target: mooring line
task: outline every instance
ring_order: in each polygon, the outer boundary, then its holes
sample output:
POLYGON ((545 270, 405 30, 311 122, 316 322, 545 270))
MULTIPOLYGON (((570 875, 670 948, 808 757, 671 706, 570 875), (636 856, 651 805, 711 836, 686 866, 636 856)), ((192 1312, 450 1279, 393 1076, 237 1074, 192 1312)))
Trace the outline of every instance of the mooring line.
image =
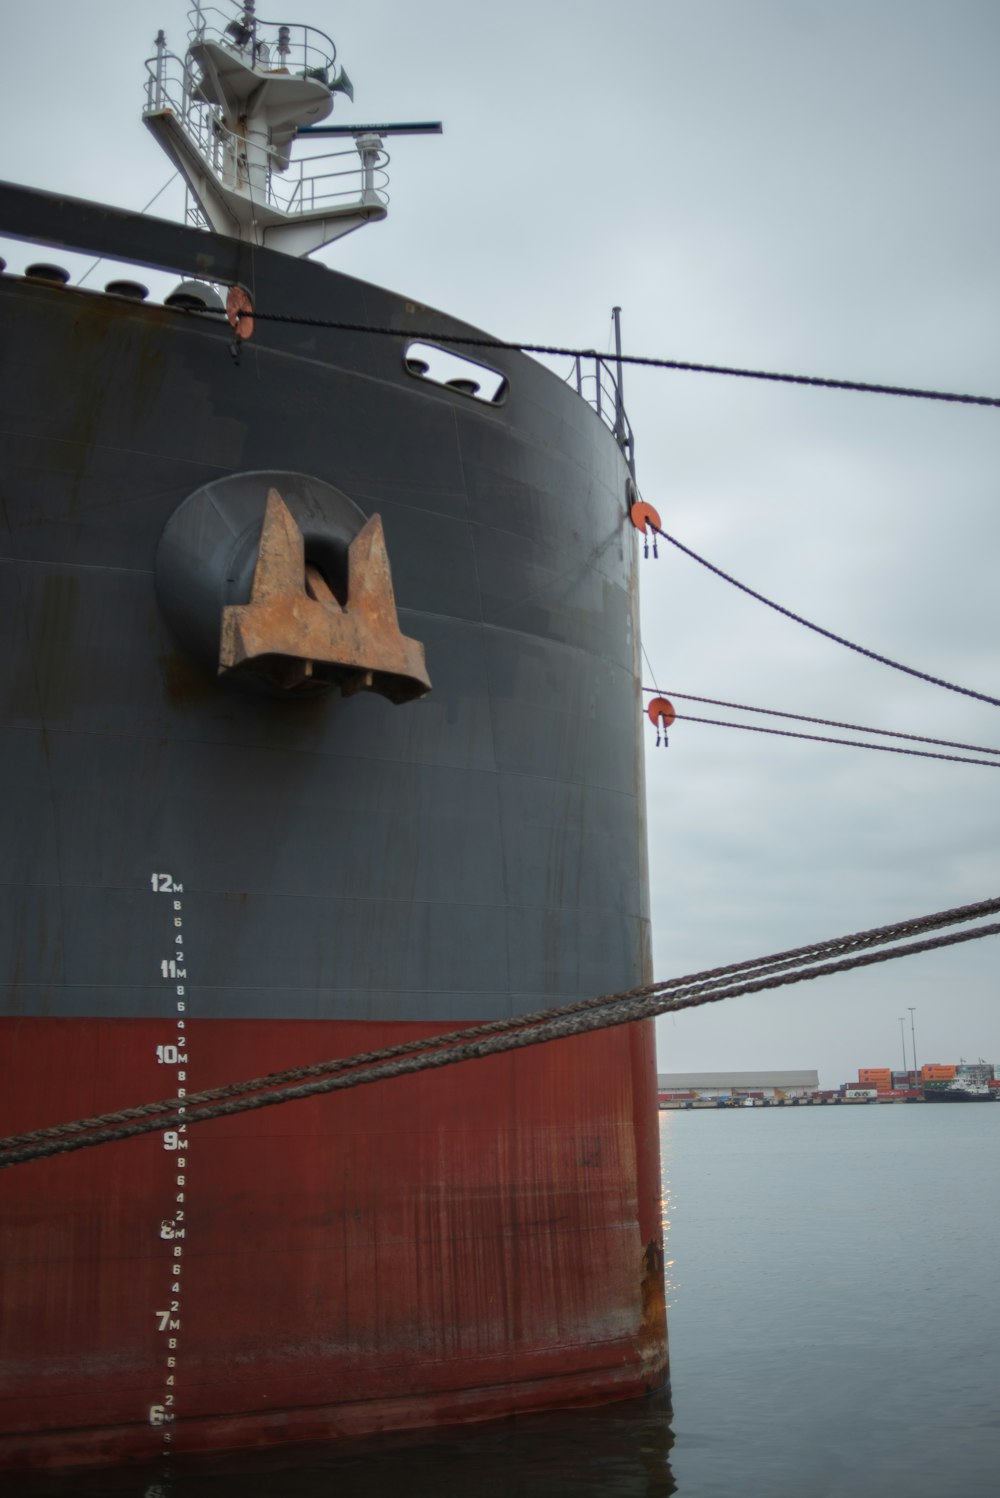
POLYGON ((129 1111, 129 1120, 116 1127, 95 1127, 113 1115, 54 1126, 27 1143, 27 1135, 0 1140, 0 1168, 129 1138, 136 1135, 250 1111, 567 1038, 729 998, 754 993, 1000 934, 1000 922, 895 946, 885 945, 902 937, 968 921, 1000 911, 1000 899, 995 898, 879 928, 657 984, 590 999, 511 1020, 494 1021, 376 1052, 365 1053, 214 1090, 228 1094, 226 1100, 200 1105, 210 1094, 189 1095, 181 1106, 176 1099, 146 1104, 129 1111), (827 961, 828 956, 876 946, 884 949, 827 961), (276 1081, 314 1076, 321 1069, 319 1078, 276 1089, 276 1081), (256 1096, 233 1096, 252 1088, 256 1096))
MULTIPOLYGON (((517 1029, 628 999, 716 984, 745 973, 760 974, 901 939, 946 926, 965 923, 992 914, 1000 914, 1000 897, 807 944, 799 947, 625 990, 618 994, 593 997, 523 1015, 493 1020, 350 1056, 331 1059, 187 1094, 184 1101, 188 1109, 210 1102, 361 1067, 517 1029)), ((47 1139, 55 1139, 157 1114, 168 1114, 178 1108, 179 1098, 169 1098, 58 1125, 40 1128, 0 1140, 0 1151, 47 1139)))

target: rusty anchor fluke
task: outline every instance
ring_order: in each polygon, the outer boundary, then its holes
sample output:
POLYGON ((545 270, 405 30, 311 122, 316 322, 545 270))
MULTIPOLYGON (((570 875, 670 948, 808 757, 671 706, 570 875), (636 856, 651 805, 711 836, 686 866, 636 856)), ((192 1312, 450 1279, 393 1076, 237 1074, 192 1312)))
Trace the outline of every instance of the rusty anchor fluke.
POLYGON ((381 519, 372 515, 348 547, 347 602, 342 606, 319 571, 306 562, 303 535, 277 489, 269 490, 249 603, 223 608, 218 673, 247 669, 290 693, 314 683, 338 683, 344 696, 363 690, 374 691, 399 704, 422 696, 430 690, 423 644, 403 635, 399 627, 381 519))

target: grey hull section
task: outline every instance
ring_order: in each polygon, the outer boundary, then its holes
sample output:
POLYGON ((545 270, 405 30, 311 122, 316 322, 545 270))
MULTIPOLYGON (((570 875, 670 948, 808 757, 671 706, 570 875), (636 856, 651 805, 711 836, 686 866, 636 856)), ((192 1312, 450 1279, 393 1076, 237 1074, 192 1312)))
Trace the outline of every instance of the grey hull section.
POLYGON ((150 913, 150 877, 159 869, 184 885, 185 937, 196 966, 198 1016, 456 1021, 518 1013, 635 984, 648 977, 648 928, 637 654, 634 532, 627 523, 628 468, 612 436, 575 392, 525 356, 492 350, 484 360, 507 378, 506 398, 494 405, 412 377, 403 362, 411 333, 469 331, 437 312, 312 264, 238 246, 210 236, 27 193, 16 204, 23 232, 174 267, 253 283, 256 309, 400 329, 396 338, 260 321, 238 364, 230 356, 231 331, 216 318, 0 276, 0 398, 4 412, 0 496, 0 747, 7 811, 0 849, 0 993, 5 1014, 135 1017, 170 1013, 173 995, 161 979, 162 921, 150 913), (166 521, 191 493, 229 474, 281 470, 316 476, 383 521, 402 630, 425 645, 432 694, 399 708, 372 694, 283 702, 213 679, 176 644, 158 606, 152 572, 166 521))

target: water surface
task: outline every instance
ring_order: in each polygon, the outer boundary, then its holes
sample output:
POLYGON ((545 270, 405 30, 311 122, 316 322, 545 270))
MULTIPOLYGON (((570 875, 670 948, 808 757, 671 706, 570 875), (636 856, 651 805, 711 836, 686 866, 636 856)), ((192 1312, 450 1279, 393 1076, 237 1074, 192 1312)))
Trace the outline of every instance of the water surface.
POLYGON ((1000 1105, 823 1107, 662 1114, 661 1125, 670 1232, 674 1428, 673 1471, 680 1493, 809 1498, 907 1494, 907 1498, 1000 1494, 1000 1105))

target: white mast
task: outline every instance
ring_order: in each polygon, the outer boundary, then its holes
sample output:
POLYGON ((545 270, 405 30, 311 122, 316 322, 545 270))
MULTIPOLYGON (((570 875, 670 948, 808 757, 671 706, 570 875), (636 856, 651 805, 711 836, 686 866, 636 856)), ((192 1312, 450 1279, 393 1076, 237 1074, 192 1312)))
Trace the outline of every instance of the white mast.
POLYGON ((299 129, 316 125, 332 113, 335 93, 344 93, 353 100, 353 87, 343 68, 336 68, 336 49, 331 39, 313 27, 258 21, 253 2, 229 5, 230 19, 215 7, 207 13, 196 0, 185 58, 169 53, 162 30, 156 40, 156 55, 149 60, 144 121, 185 179, 206 224, 217 232, 296 255, 306 255, 366 223, 387 216, 387 157, 380 134, 361 128, 350 147, 291 161, 291 148, 299 129))

